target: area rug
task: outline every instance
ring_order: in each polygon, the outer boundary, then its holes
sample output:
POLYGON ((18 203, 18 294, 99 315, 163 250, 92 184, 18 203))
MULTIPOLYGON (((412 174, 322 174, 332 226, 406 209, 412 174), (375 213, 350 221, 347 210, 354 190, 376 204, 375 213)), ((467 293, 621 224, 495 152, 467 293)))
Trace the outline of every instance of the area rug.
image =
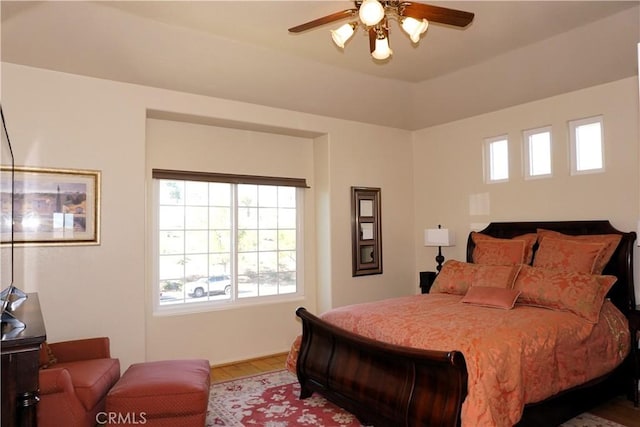
MULTIPOLYGON (((304 400, 298 399, 300 388, 295 375, 286 370, 272 372, 220 383, 216 383, 211 386, 206 425, 208 427, 222 426, 229 427, 259 426, 264 427, 284 427, 305 426, 328 427, 363 427, 356 418, 351 414, 316 394, 304 400)), ((625 427, 614 422, 603 419, 589 413, 585 413, 565 423, 561 427, 625 427)))

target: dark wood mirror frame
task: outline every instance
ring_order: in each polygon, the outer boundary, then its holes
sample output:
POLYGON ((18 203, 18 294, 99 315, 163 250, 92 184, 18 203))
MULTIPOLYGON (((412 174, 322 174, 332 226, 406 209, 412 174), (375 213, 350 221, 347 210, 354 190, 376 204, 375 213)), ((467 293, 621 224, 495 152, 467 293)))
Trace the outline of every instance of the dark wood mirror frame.
POLYGON ((381 189, 369 187, 351 187, 351 215, 352 237, 352 276, 357 276, 377 274, 382 274, 381 217, 381 189))

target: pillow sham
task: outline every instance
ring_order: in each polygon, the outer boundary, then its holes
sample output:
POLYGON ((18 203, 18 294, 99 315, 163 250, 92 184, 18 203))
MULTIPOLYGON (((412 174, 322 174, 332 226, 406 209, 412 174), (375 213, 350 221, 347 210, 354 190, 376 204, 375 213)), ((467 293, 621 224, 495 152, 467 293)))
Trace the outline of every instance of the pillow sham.
POLYGON ((605 243, 595 243, 572 240, 557 239, 550 237, 546 237, 540 243, 533 262, 534 267, 559 270, 567 272, 572 272, 572 271, 592 274, 596 268, 596 262, 600 256, 605 247, 605 243))
POLYGON ((536 233, 529 233, 521 235, 508 239, 498 238, 477 232, 471 232, 471 238, 475 245, 472 257, 474 263, 490 264, 497 265, 530 264, 533 256, 533 249, 538 237, 536 233), (524 251, 520 252, 520 243, 512 243, 514 242, 521 242, 524 251), (494 242, 491 244, 486 244, 489 242, 494 242))
POLYGON ((606 295, 617 279, 615 276, 603 275, 594 275, 576 272, 568 272, 546 269, 523 265, 515 281, 514 289, 521 292, 517 302, 519 304, 530 305, 571 312, 592 323, 597 323, 602 306, 606 295))
POLYGON ((520 290, 493 287, 475 286, 471 286, 461 301, 460 302, 474 305, 493 308, 512 309, 515 305, 517 299, 521 292, 520 290))
POLYGON ((461 295, 465 295, 470 287, 475 286, 506 288, 512 288, 521 265, 514 265, 504 266, 467 263, 455 260, 447 260, 444 264, 442 269, 437 276, 429 293, 444 293, 461 295))
POLYGON ((543 229, 537 229, 538 240, 541 242, 548 237, 575 241, 595 243, 601 243, 605 244, 605 248, 597 259, 592 274, 601 274, 615 251, 620 241, 622 236, 618 234, 583 235, 568 235, 555 231, 543 229))

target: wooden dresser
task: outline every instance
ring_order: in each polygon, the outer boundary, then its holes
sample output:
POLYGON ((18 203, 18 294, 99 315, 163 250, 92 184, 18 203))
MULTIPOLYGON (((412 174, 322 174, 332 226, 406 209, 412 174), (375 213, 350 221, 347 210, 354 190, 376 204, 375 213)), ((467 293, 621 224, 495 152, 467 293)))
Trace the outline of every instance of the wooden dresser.
POLYGON ((2 410, 1 423, 2 427, 25 426, 37 426, 37 405, 39 398, 39 350, 46 337, 46 333, 37 293, 30 293, 25 301, 11 313, 27 326, 14 337, 5 337, 0 341, 1 359, 1 394, 2 410))

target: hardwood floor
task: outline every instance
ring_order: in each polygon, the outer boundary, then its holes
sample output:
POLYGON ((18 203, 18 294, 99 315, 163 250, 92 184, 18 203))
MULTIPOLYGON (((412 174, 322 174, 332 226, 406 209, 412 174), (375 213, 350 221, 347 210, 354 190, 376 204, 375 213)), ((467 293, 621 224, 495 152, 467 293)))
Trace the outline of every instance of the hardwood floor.
MULTIPOLYGON (((211 376, 212 382, 220 382, 276 370, 284 369, 287 353, 280 354, 212 367, 211 372, 211 376)), ((614 421, 627 427, 640 427, 640 408, 635 408, 631 401, 627 400, 625 396, 621 396, 613 400, 594 409, 590 412, 601 417, 614 421)))
POLYGON ((214 382, 228 381, 233 379, 277 370, 284 369, 287 353, 276 354, 276 355, 247 360, 225 365, 213 366, 211 370, 211 381, 214 382))
POLYGON ((640 427, 640 408, 634 407, 633 403, 624 396, 618 396, 620 397, 611 400, 611 401, 591 410, 590 412, 601 417, 614 421, 627 427, 640 427))

